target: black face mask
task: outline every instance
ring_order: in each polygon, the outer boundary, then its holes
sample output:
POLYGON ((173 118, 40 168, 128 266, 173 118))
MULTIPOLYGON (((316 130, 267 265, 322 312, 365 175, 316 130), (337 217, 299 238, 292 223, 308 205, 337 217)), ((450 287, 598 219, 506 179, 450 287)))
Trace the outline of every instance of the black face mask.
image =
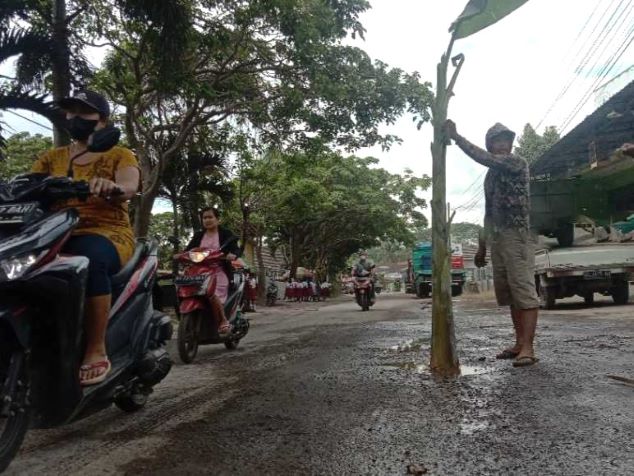
POLYGON ((76 116, 67 121, 67 129, 72 138, 79 141, 86 141, 90 135, 94 132, 96 127, 98 123, 98 120, 89 120, 76 116))

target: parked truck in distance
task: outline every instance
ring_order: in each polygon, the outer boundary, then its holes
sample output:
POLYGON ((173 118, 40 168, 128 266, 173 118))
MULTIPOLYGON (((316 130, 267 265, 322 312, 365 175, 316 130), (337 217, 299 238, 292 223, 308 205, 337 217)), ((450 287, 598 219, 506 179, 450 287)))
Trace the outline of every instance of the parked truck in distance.
POLYGON ((535 279, 542 307, 552 309, 555 305, 556 300, 577 295, 584 298, 586 304, 592 304, 596 293, 606 296, 611 296, 615 304, 623 305, 629 302, 629 281, 634 280, 634 242, 624 243, 599 243, 591 245, 539 250, 536 254, 535 279))
MULTIPOLYGON (((406 282, 406 292, 414 293, 420 298, 429 298, 432 292, 432 247, 430 243, 422 242, 417 245, 412 251, 412 255, 411 260, 408 265, 408 279, 406 282)), ((452 285, 452 296, 458 296, 462 294, 466 278, 466 274, 464 268, 464 259, 461 245, 456 245, 452 247, 451 265, 452 285)))

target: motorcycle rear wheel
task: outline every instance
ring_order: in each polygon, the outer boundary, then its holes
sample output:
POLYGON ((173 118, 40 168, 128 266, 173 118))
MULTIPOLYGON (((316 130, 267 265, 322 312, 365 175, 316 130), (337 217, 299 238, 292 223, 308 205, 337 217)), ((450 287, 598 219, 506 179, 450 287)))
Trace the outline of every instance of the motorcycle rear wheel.
POLYGON ((224 344, 227 350, 233 350, 237 349, 238 346, 240 341, 239 339, 235 340, 228 340, 224 342, 224 344))
MULTIPOLYGON (((12 410, 10 415, 6 417, 0 416, 0 473, 4 471, 9 465, 18 451, 29 427, 29 412, 25 402, 23 401, 17 404, 18 409, 12 410)), ((3 389, 7 376, 9 367, 11 363, 11 358, 9 353, 1 353, 0 358, 0 380, 3 389)), ((16 388, 15 395, 10 396, 14 398, 26 399, 26 392, 16 388)), ((26 385, 26 377, 27 373, 23 368, 21 371, 21 381, 22 385, 26 385)))
POLYGON ((194 313, 183 314, 181 317, 178 330, 178 347, 179 355, 183 363, 188 364, 194 361, 197 354, 199 344, 200 314, 199 312, 192 312, 194 313))
POLYGON ((138 390, 135 390, 128 394, 115 398, 114 401, 115 405, 121 410, 128 413, 132 413, 137 411, 143 408, 146 404, 148 400, 149 395, 138 390))

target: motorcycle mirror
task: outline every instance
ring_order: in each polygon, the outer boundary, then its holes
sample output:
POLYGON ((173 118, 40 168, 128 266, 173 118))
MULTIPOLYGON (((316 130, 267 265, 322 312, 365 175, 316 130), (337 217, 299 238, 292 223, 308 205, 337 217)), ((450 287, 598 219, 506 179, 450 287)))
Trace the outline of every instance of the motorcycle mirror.
POLYGON ((108 126, 92 133, 88 140, 87 148, 91 152, 106 152, 118 144, 122 132, 117 128, 113 126, 108 126))

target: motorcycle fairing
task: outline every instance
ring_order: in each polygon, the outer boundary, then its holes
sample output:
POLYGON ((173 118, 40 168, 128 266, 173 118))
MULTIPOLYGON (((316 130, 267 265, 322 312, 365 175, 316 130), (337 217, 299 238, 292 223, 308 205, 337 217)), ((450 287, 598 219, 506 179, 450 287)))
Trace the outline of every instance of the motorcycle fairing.
POLYGON ((74 209, 68 209, 62 211, 56 212, 32 225, 28 225, 17 233, 12 233, 10 236, 0 240, 0 259, 5 259, 10 257, 17 256, 38 250, 49 248, 59 241, 75 227, 79 220, 78 212, 74 209))
POLYGON ((78 379, 78 373, 83 351, 81 343, 83 325, 84 303, 88 263, 88 259, 80 256, 59 257, 41 268, 26 282, 19 292, 24 294, 21 301, 35 304, 31 307, 33 314, 32 322, 31 362, 33 421, 33 426, 37 428, 48 428, 60 425, 68 420, 82 397, 82 391, 78 379))

